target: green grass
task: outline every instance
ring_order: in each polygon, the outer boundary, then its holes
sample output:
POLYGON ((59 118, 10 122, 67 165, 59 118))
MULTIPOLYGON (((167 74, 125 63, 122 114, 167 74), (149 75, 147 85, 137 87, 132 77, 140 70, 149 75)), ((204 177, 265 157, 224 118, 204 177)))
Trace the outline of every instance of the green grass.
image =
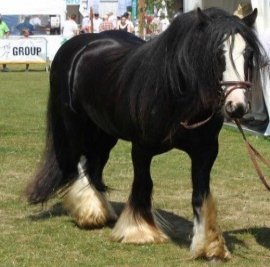
MULTIPOLYGON (((22 195, 23 188, 32 176, 40 158, 44 143, 46 105, 48 90, 48 74, 43 71, 0 73, 0 266, 209 266, 208 262, 190 260, 189 248, 192 224, 190 169, 190 160, 184 153, 175 150, 157 157, 153 160, 152 173, 155 186, 153 195, 154 205, 167 220, 173 225, 174 241, 163 244, 144 245, 140 246, 119 244, 110 240, 111 227, 91 231, 79 229, 61 208, 61 199, 55 198, 44 206, 28 206, 22 195)), ((270 193, 266 191, 258 179, 246 152, 241 136, 235 129, 223 128, 220 137, 220 152, 212 172, 212 191, 218 203, 219 222, 234 258, 225 265, 232 266, 269 266, 270 258, 270 193)), ((112 189, 109 195, 115 206, 122 207, 128 196, 132 180, 132 167, 130 157, 130 144, 121 141, 113 151, 105 171, 105 181, 112 189)), ((261 137, 248 136, 254 146, 268 158, 270 158, 270 141, 261 137)))

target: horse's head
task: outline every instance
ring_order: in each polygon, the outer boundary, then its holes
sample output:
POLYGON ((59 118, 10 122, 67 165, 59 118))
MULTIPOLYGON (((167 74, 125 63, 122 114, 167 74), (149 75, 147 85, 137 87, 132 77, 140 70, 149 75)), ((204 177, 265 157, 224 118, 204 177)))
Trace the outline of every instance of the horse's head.
MULTIPOLYGON (((228 36, 224 42, 225 71, 223 73, 222 81, 220 82, 223 95, 224 95, 224 116, 231 118, 240 118, 244 116, 249 110, 250 106, 246 96, 247 91, 251 88, 252 83, 251 78, 252 80, 251 74, 253 67, 253 50, 252 46, 243 37, 240 32, 229 36, 228 36)), ((257 14, 256 8, 250 15, 242 20, 245 24, 249 27, 254 24, 257 14)))
POLYGON ((245 62, 251 60, 246 58, 245 57, 246 43, 240 34, 236 34, 234 37, 234 41, 232 43, 232 37, 230 37, 226 40, 224 44, 225 50, 225 63, 226 61, 225 70, 223 73, 223 80, 220 82, 224 97, 224 112, 225 116, 232 118, 240 118, 249 111, 249 105, 246 96, 246 91, 250 88, 251 84, 249 75, 245 75, 246 71, 248 73, 250 72, 249 67, 245 62))

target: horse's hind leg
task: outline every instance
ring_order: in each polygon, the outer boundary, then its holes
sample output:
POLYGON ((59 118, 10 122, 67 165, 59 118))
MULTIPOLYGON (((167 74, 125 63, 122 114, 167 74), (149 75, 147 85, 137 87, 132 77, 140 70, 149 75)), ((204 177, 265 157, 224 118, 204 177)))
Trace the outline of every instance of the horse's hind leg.
POLYGON ((115 213, 105 195, 106 187, 102 180, 102 176, 103 170, 108 160, 110 151, 117 141, 117 139, 108 135, 105 133, 95 128, 91 128, 91 134, 86 131, 87 136, 85 140, 85 146, 84 157, 81 157, 80 163, 78 164, 79 176, 78 178, 67 191, 64 201, 64 205, 79 226, 86 228, 95 228, 103 226, 109 221, 118 219, 115 213))
POLYGON ((132 157, 134 169, 134 178, 131 195, 130 194, 129 200, 124 209, 113 230, 113 239, 125 243, 139 243, 162 242, 168 238, 159 228, 152 212, 151 198, 153 183, 150 174, 150 165, 152 156, 133 144, 132 153, 132 157))
POLYGON ((195 258, 206 258, 212 260, 219 259, 224 260, 229 258, 230 254, 225 244, 225 241, 217 223, 217 212, 215 202, 210 192, 210 188, 209 184, 210 180, 210 172, 217 155, 218 147, 217 143, 215 142, 203 148, 199 148, 196 152, 190 154, 192 161, 192 176, 193 190, 192 201, 194 216, 194 235, 192 240, 191 249, 192 256, 195 258))

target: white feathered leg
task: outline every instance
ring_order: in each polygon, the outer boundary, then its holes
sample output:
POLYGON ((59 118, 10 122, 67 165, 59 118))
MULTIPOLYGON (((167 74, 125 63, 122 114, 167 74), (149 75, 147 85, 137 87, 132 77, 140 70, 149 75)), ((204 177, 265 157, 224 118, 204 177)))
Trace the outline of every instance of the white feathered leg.
POLYGON ((74 219, 79 226, 85 228, 97 228, 105 225, 109 221, 113 221, 117 219, 117 216, 111 205, 106 198, 105 194, 98 191, 94 186, 90 184, 83 167, 86 160, 83 157, 78 165, 79 174, 79 178, 67 189, 64 199, 64 207, 74 219))
POLYGON ((160 243, 166 241, 168 238, 164 232, 158 227, 159 223, 152 213, 153 219, 153 223, 149 224, 143 217, 138 214, 135 214, 131 207, 129 203, 128 203, 122 213, 115 226, 113 230, 112 236, 113 240, 122 242, 123 243, 132 243, 136 244, 151 243, 160 243))
POLYGON ((198 258, 203 257, 211 260, 214 259, 226 260, 230 258, 230 253, 227 248, 221 231, 217 223, 217 212, 215 202, 211 194, 204 200, 202 207, 200 211, 198 211, 199 217, 199 221, 196 217, 194 220, 194 229, 193 227, 194 235, 192 241, 191 247, 190 247, 193 258, 198 258))

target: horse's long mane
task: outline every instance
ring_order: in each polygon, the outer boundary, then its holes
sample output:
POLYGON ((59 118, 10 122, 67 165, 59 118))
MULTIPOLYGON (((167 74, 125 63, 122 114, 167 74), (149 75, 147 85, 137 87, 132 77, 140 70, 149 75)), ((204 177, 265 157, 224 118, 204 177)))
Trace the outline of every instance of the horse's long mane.
POLYGON ((194 120, 208 112, 208 114, 215 110, 218 106, 220 101, 219 92, 220 87, 219 82, 222 78, 222 74, 225 69, 225 61, 223 48, 223 44, 226 39, 239 33, 253 52, 253 68, 257 73, 262 61, 260 45, 255 33, 239 18, 217 8, 211 8, 201 12, 193 11, 176 17, 166 31, 156 38, 144 44, 132 54, 129 57, 122 73, 121 79, 125 83, 129 83, 132 88, 133 93, 131 99, 131 114, 134 119, 146 122, 153 111, 158 105, 162 105, 166 110, 166 105, 170 105, 170 111, 172 116, 177 116, 181 120, 194 120), (138 81, 134 76, 141 77, 138 81))

